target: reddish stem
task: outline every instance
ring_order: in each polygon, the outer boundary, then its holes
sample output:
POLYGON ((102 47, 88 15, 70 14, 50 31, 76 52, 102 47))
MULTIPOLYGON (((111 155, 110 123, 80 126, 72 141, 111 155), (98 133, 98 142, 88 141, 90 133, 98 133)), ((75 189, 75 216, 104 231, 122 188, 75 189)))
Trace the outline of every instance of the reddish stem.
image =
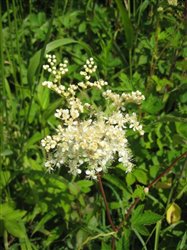
MULTIPOLYGON (((98 184, 99 182, 99 188, 100 190, 105 204, 107 216, 109 222, 113 230, 113 231, 118 232, 123 226, 128 219, 132 211, 140 201, 140 198, 136 198, 134 202, 131 205, 129 209, 128 209, 124 219, 119 225, 120 226, 115 226, 111 217, 110 212, 109 206, 107 201, 105 193, 102 182, 101 175, 99 174, 97 174, 98 184)), ((186 152, 182 154, 172 162, 172 164, 167 168, 166 168, 164 172, 163 172, 150 183, 147 187, 148 190, 155 184, 175 166, 178 161, 185 157, 187 157, 187 150, 186 152)), ((115 237, 112 237, 112 250, 116 249, 115 248, 115 237)))
MULTIPOLYGON (((185 157, 187 157, 187 150, 186 152, 182 154, 172 162, 172 164, 163 172, 157 177, 147 186, 148 190, 155 184, 165 175, 175 166, 178 161, 185 157)), ((117 229, 118 232, 123 226, 125 222, 126 222, 130 215, 132 211, 139 202, 140 200, 140 198, 136 198, 134 202, 131 205, 126 214, 124 219, 119 225, 116 229, 117 229)))
POLYGON ((99 185, 100 190, 105 204, 107 216, 109 222, 113 230, 113 231, 117 231, 115 226, 112 220, 110 213, 109 205, 108 204, 105 193, 102 182, 101 177, 101 175, 99 174, 97 174, 97 177, 99 185))
MULTIPOLYGON (((102 182, 101 175, 99 174, 97 174, 98 184, 99 182, 99 188, 100 190, 105 204, 107 216, 109 222, 113 230, 113 231, 118 232, 118 230, 115 226, 113 222, 112 218, 110 214, 110 211, 108 203, 106 197, 102 182)), ((111 248, 113 250, 115 250, 115 237, 112 237, 111 248)))

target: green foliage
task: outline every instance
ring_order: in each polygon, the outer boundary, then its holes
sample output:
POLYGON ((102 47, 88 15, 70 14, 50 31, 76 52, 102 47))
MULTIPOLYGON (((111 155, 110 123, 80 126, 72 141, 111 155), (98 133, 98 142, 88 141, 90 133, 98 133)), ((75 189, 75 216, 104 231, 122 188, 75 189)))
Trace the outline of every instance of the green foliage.
MULTIPOLYGON (((0 249, 61 249, 65 250, 74 249, 111 249, 111 236, 116 237, 116 249, 145 249, 182 250, 187 249, 186 202, 187 184, 186 160, 182 160, 145 195, 144 188, 169 166, 177 157, 187 150, 187 97, 186 62, 187 54, 185 1, 178 1, 177 6, 168 5, 168 1, 157 0, 129 1, 75 1, 71 0, 61 1, 12 1, 6 0, 0 6, 0 98, 0 142, 0 249), (98 71, 101 77, 109 82, 109 88, 120 93, 139 89, 146 97, 142 107, 137 110, 144 124, 145 135, 140 138, 132 133, 128 135, 133 154, 135 167, 131 173, 126 174, 124 169, 117 161, 109 172, 102 177, 111 214, 115 225, 119 225, 129 208, 136 198, 140 198, 140 204, 134 209, 118 234, 112 231, 106 216, 106 211, 96 183, 89 180, 71 179, 65 168, 51 174, 45 172, 43 164, 44 153, 40 146, 40 140, 55 129, 58 123, 52 113, 65 101, 41 86, 43 79, 42 67, 44 55, 50 52, 55 53, 58 59, 68 58, 72 65, 70 71, 75 79, 80 80, 75 72, 80 70, 79 65, 89 57, 93 56, 98 65, 98 71), (181 210, 181 220, 175 224, 168 225, 165 219, 167 205, 177 200, 181 210)), ((92 102, 103 104, 100 98, 100 93, 96 91, 88 96, 82 96, 92 102)), ((66 83, 73 79, 65 79, 66 83)))

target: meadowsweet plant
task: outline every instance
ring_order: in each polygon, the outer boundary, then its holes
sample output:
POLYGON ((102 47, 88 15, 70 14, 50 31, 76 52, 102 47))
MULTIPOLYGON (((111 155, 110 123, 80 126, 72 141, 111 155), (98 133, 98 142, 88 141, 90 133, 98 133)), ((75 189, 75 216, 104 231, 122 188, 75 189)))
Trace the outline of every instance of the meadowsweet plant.
POLYGON ((122 163, 127 173, 133 169, 132 154, 129 148, 126 132, 129 129, 136 131, 142 136, 144 133, 142 126, 139 122, 136 113, 130 113, 127 109, 128 103, 135 103, 139 106, 145 98, 140 91, 129 93, 118 94, 108 89, 106 90, 108 83, 102 79, 94 80, 97 67, 93 58, 88 59, 80 72, 83 81, 71 84, 67 84, 63 79, 63 76, 68 73, 68 61, 66 60, 58 64, 55 55, 47 55, 47 64, 42 68, 50 74, 48 81, 44 81, 42 85, 56 92, 64 98, 65 102, 64 106, 57 109, 54 115, 61 121, 57 128, 54 135, 49 135, 41 141, 41 144, 47 152, 47 158, 45 165, 48 171, 52 171, 56 168, 66 167, 69 173, 75 176, 81 175, 87 178, 96 179, 98 174, 102 172, 106 172, 113 164, 113 162, 117 160, 122 163), (101 107, 97 107, 81 100, 80 93, 90 91, 93 87, 101 91, 103 100, 105 104, 101 107))

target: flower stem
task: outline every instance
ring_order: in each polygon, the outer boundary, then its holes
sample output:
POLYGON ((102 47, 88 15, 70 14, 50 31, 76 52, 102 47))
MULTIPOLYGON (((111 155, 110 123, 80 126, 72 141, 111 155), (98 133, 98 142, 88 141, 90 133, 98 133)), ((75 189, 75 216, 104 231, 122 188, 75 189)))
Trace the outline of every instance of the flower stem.
POLYGON ((105 204, 107 216, 109 222, 111 226, 114 231, 117 231, 115 226, 111 217, 110 212, 109 206, 107 201, 105 192, 103 186, 101 176, 100 174, 97 174, 98 184, 99 182, 99 188, 103 198, 105 204))
MULTIPOLYGON (((107 201, 105 192, 103 187, 101 175, 99 174, 97 174, 97 176, 99 187, 101 193, 105 204, 107 216, 109 222, 113 230, 113 231, 118 232, 117 226, 116 228, 113 222, 112 218, 110 214, 110 211, 109 206, 107 201)), ((112 236, 111 249, 114 250, 115 250, 115 238, 116 237, 112 236)))

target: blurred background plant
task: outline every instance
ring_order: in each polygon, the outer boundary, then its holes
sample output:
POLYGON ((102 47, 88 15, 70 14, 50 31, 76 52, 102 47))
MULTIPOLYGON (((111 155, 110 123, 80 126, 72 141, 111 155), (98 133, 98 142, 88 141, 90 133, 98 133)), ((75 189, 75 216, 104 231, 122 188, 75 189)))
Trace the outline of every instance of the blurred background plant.
MULTIPOLYGON (((96 183, 90 180, 72 179, 65 169, 48 175, 44 169, 44 154, 40 146, 40 140, 54 130, 58 122, 53 115, 55 110, 64 100, 40 85, 43 80, 42 66, 45 53, 54 52, 59 59, 66 58, 71 62, 70 72, 74 79, 80 80, 77 71, 88 57, 93 56, 97 63, 100 76, 109 83, 109 88, 120 94, 127 91, 139 90, 147 97, 142 107, 137 110, 144 124, 145 135, 140 138, 136 135, 129 133, 130 146, 133 152, 135 165, 133 172, 126 175, 121 165, 117 163, 114 169, 103 176, 103 183, 114 222, 118 224, 124 217, 127 210, 137 197, 141 198, 140 205, 132 211, 132 215, 116 239, 116 249, 163 249, 178 250, 187 249, 186 217, 187 195, 187 182, 186 163, 184 159, 177 163, 170 173, 159 181, 146 196, 143 189, 187 149, 187 39, 187 2, 182 0, 174 5, 165 0, 101 1, 75 1, 71 0, 59 1, 28 1, 6 0, 0 4, 0 23, 1 83, 0 124, 1 128, 0 187, 1 192, 0 225, 1 249, 110 249, 111 228, 106 218, 106 211, 96 183), (165 214, 169 215, 171 204, 176 204, 177 220, 165 219, 165 214)), ((90 96, 91 102, 102 104, 99 92, 94 90, 90 96)))

